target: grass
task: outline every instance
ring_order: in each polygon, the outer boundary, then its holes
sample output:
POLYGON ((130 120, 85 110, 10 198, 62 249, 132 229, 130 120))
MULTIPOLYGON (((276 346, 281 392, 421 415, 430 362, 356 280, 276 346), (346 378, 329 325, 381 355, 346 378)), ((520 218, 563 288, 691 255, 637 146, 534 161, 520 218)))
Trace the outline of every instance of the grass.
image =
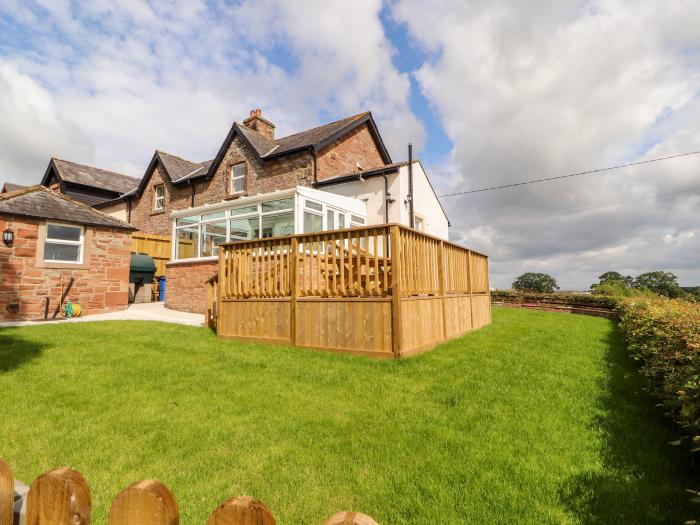
POLYGON ((204 329, 152 323, 109 322, 0 329, 0 451, 20 479, 28 482, 50 468, 69 464, 86 476, 93 495, 93 522, 104 524, 110 503, 120 489, 141 478, 158 478, 174 491, 184 524, 203 523, 217 504, 232 495, 251 494, 268 503, 280 524, 317 524, 337 510, 357 510, 372 515, 381 525, 441 523, 561 523, 565 524, 680 523, 694 516, 683 489, 698 486, 686 455, 666 444, 678 436, 643 394, 633 363, 627 358, 614 323, 598 318, 497 308, 493 325, 416 358, 387 362, 280 347, 220 340, 204 329))

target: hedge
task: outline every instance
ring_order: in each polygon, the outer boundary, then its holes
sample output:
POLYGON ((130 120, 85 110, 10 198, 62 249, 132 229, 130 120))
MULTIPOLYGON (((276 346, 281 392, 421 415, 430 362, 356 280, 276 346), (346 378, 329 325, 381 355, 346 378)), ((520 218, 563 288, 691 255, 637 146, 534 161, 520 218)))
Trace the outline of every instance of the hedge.
POLYGON ((682 300, 675 300, 658 297, 633 297, 619 299, 620 328, 627 341, 629 350, 634 359, 641 361, 641 373, 649 379, 649 389, 669 415, 677 422, 682 430, 693 441, 695 450, 700 449, 700 305, 682 300))
POLYGON ((545 303, 579 307, 588 307, 614 309, 617 305, 617 301, 614 297, 601 295, 585 294, 549 293, 525 292, 519 292, 508 290, 496 290, 491 292, 491 297, 492 301, 497 301, 520 303, 545 303))

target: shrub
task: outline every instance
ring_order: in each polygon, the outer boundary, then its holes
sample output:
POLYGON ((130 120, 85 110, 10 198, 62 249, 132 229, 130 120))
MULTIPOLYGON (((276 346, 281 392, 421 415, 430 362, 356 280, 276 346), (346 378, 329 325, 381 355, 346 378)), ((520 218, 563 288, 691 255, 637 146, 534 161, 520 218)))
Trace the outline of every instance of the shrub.
POLYGON ((695 448, 700 448, 700 373, 700 306, 695 303, 658 297, 637 296, 620 300, 619 309, 621 317, 620 328, 627 341, 631 355, 642 363, 641 373, 648 378, 650 391, 685 433, 696 443, 695 448))
POLYGON ((615 297, 587 294, 555 293, 521 292, 508 290, 496 290, 491 292, 491 296, 492 300, 513 303, 546 303, 570 306, 591 307, 613 309, 617 307, 618 302, 615 297))

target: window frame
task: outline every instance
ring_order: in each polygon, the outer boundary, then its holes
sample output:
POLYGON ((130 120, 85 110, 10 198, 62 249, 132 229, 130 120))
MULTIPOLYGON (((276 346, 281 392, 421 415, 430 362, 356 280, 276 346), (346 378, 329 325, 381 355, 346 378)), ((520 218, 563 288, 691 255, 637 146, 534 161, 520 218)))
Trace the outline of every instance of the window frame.
POLYGON ((81 225, 71 224, 51 221, 46 223, 46 234, 43 240, 43 246, 42 261, 46 264, 61 264, 82 265, 84 260, 85 244, 85 236, 86 234, 85 227, 81 225), (46 244, 57 244, 71 246, 78 246, 78 260, 51 259, 46 259, 46 244), (71 228, 80 230, 80 236, 78 241, 74 241, 70 240, 53 238, 49 237, 49 228, 51 225, 71 228))
POLYGON ((155 212, 160 212, 165 210, 165 194, 166 196, 165 187, 165 183, 162 183, 154 185, 154 201, 153 208, 155 212), (161 188, 163 193, 161 197, 159 197, 158 192, 161 188), (157 204, 162 200, 160 207, 157 204))
POLYGON ((243 162, 236 163, 230 166, 229 175, 229 183, 228 185, 229 195, 234 196, 245 194, 247 190, 247 164, 244 160, 243 162), (243 188, 239 191, 235 191, 235 181, 241 179, 243 180, 243 188), (244 167, 243 168, 243 174, 239 176, 234 177, 234 173, 235 169, 240 166, 244 167))

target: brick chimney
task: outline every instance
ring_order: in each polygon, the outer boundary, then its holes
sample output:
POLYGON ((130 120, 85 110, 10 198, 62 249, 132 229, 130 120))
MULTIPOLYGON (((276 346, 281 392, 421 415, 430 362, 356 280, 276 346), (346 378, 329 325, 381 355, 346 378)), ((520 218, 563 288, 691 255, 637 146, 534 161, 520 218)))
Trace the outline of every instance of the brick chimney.
POLYGON ((274 133, 275 125, 271 122, 263 118, 261 109, 257 108, 250 111, 250 116, 243 121, 244 125, 260 133, 267 138, 274 141, 274 133))

